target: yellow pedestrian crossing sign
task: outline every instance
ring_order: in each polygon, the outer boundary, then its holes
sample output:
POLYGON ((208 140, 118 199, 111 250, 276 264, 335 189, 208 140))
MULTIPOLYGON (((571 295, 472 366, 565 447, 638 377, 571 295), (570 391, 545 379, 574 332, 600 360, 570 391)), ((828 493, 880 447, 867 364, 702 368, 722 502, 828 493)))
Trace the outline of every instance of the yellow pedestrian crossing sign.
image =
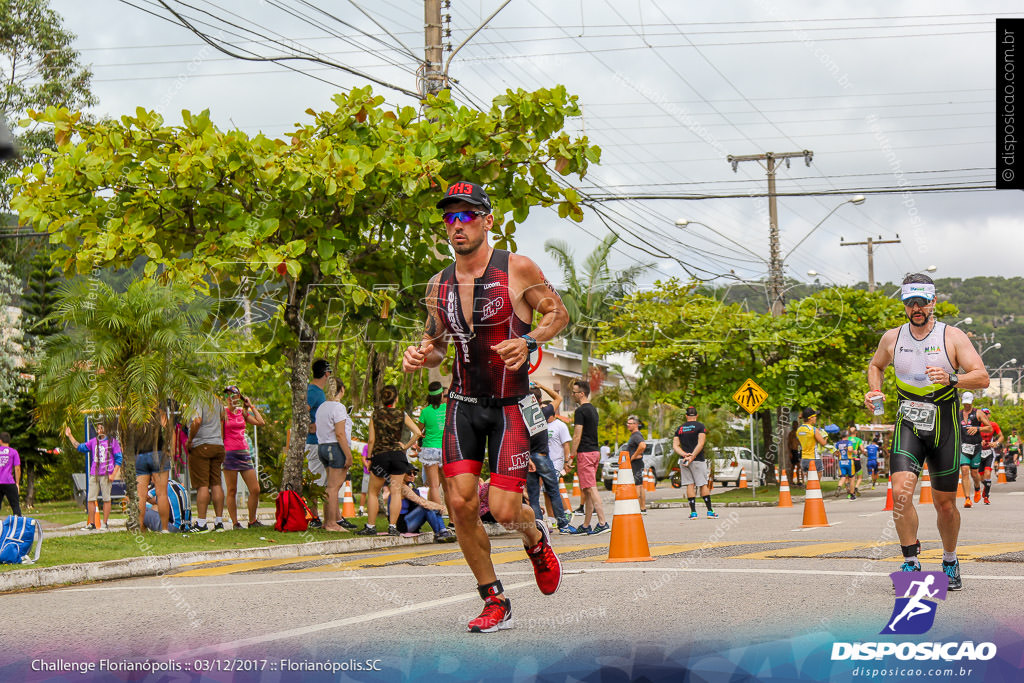
POLYGON ((733 396, 734 400, 749 413, 753 414, 762 404, 768 397, 768 393, 751 379, 747 379, 741 386, 733 396))

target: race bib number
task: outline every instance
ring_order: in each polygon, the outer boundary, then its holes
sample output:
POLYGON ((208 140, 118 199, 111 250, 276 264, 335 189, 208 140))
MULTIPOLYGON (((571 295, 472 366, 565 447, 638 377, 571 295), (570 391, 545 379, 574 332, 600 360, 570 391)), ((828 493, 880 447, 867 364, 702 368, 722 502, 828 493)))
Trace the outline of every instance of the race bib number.
POLYGON ((907 421, 912 423, 915 429, 924 432, 933 432, 936 426, 937 408, 934 404, 929 403, 905 400, 900 402, 898 414, 907 421))
POLYGON ((518 402, 519 408, 530 435, 534 436, 547 430, 547 423, 544 417, 540 406, 535 396, 530 394, 518 402))
POLYGON ((966 455, 973 455, 976 448, 976 444, 968 444, 964 443, 966 444, 962 444, 961 449, 962 453, 966 455))

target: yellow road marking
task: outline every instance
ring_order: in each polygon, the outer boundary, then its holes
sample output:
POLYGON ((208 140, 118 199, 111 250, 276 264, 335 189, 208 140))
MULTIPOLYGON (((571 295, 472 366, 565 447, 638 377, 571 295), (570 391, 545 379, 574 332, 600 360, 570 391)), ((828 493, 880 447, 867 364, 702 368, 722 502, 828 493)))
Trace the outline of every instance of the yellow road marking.
MULTIPOLYGON (((743 545, 751 545, 752 543, 748 541, 741 542, 729 542, 709 543, 705 542, 681 544, 666 544, 650 546, 650 556, 657 557, 696 550, 743 545)), ((603 561, 607 559, 609 553, 605 553, 600 555, 595 555, 590 557, 566 560, 568 562, 584 562, 603 561)), ((762 543, 784 543, 787 541, 766 541, 762 543)))
MULTIPOLYGON (((431 549, 379 555, 372 557, 365 557, 339 562, 332 562, 326 565, 295 569, 286 571, 294 573, 312 572, 348 571, 365 567, 378 566, 410 559, 448 554, 455 552, 460 552, 458 547, 449 546, 445 548, 437 547, 431 549)), ((334 555, 332 556, 316 556, 322 559, 339 556, 334 555)))
MULTIPOLYGON (((518 561, 524 561, 528 559, 524 549, 520 545, 517 549, 510 552, 505 552, 492 555, 492 562, 494 565, 505 564, 518 561)), ((558 554, 581 550, 585 550, 606 547, 605 543, 596 543, 592 544, 555 546, 555 549, 558 554)), ((464 558, 460 558, 436 563, 436 566, 466 566, 466 562, 464 558)))
POLYGON ((235 563, 221 566, 190 570, 176 575, 180 577, 217 576, 252 570, 302 562, 323 557, 319 555, 311 555, 280 559, 263 560, 235 563))
MULTIPOLYGON (((1004 542, 1006 543, 998 543, 967 545, 958 546, 956 551, 958 559, 962 561, 973 561, 978 559, 1007 553, 1024 552, 1024 543, 1004 542)), ((919 557, 922 560, 928 560, 937 561, 942 559, 942 548, 937 548, 922 552, 919 557)), ((893 558, 893 561, 902 561, 902 558, 893 558)))
MULTIPOLYGON (((796 557, 814 557, 826 554, 849 551, 874 546, 874 543, 856 542, 825 542, 784 548, 773 549, 753 553, 731 556, 727 559, 757 559, 761 560, 777 558, 796 557)), ((883 544, 886 545, 895 545, 895 542, 883 544)))

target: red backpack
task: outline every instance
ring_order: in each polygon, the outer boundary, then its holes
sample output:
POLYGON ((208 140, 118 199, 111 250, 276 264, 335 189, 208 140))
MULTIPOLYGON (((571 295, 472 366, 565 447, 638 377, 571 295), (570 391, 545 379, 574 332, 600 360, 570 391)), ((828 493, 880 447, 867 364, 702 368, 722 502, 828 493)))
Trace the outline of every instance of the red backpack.
POLYGON ((306 531, 311 520, 315 517, 302 497, 294 491, 286 490, 279 493, 276 502, 276 513, 275 530, 281 532, 306 531))

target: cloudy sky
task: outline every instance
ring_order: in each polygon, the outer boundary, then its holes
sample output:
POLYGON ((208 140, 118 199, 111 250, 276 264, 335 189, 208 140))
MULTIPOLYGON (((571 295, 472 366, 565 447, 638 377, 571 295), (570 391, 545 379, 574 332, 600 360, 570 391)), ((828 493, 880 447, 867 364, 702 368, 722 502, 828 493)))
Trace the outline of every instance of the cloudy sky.
MULTIPOLYGON (((868 278, 865 247, 840 247, 840 240, 900 239, 902 243, 877 247, 875 278, 884 282, 935 264, 938 276, 1020 275, 1024 197, 1021 192, 955 188, 993 188, 995 161, 995 18, 1024 16, 1015 2, 800 2, 768 0, 704 3, 663 0, 561 2, 513 0, 455 56, 450 68, 463 103, 486 102, 507 88, 538 88, 560 83, 581 97, 583 116, 570 122, 570 131, 584 132, 603 149, 603 160, 580 185, 591 196, 669 195, 718 198, 614 201, 603 205, 604 221, 591 210, 581 226, 539 209, 519 233, 520 250, 535 257, 556 281, 560 278, 541 246, 551 236, 571 240, 583 255, 611 224, 624 237, 612 265, 622 267, 638 260, 657 264, 648 279, 691 273, 723 282, 764 277, 768 252, 767 200, 722 196, 766 192, 765 169, 757 162, 742 162, 734 173, 726 155, 813 151, 810 167, 799 157, 778 172, 778 193, 830 192, 835 194, 780 197, 778 206, 786 275, 805 281, 814 270, 824 282, 851 284, 868 278), (943 192, 870 194, 860 206, 846 202, 860 191, 910 187, 947 189, 943 192), (694 222, 682 229, 675 224, 681 217, 694 222)), ((140 106, 161 110, 171 122, 180 121, 180 109, 210 110, 217 125, 282 136, 312 108, 328 108, 332 93, 368 83, 364 78, 312 62, 265 63, 236 60, 204 44, 155 0, 52 0, 93 71, 98 114, 117 115, 140 106)), ((165 0, 229 49, 256 55, 314 54, 413 91, 423 51, 423 5, 417 0, 165 0)), ((494 0, 453 0, 450 9, 451 44, 460 44, 501 2, 494 0)), ((409 95, 375 84, 392 104, 416 104, 409 95)))

